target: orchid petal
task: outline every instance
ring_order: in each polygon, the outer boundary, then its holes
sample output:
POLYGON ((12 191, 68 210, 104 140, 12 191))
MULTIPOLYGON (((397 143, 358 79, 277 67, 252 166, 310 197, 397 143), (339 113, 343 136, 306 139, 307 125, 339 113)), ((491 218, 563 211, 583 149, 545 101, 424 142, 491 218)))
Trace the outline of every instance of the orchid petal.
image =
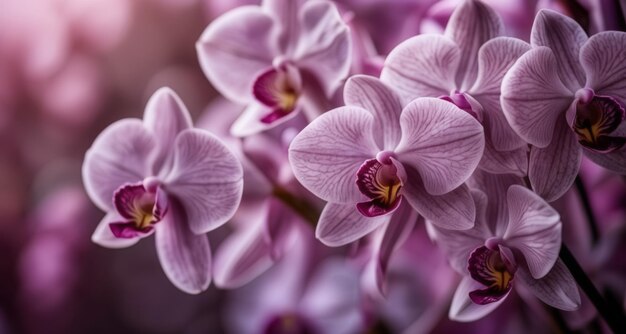
POLYGON ((587 75, 587 80, 586 87, 592 88, 597 94, 606 95, 618 98, 623 107, 626 103, 626 53, 623 46, 626 45, 626 32, 608 31, 606 32, 601 32, 591 37, 580 50, 580 61, 587 75))
POLYGON ((585 82, 585 74, 579 60, 579 53, 582 46, 587 40, 587 36, 584 31, 577 22, 570 18, 557 12, 551 10, 543 9, 537 13, 532 29, 531 36, 531 44, 533 47, 542 46, 548 47, 553 51, 556 61, 554 66, 562 82, 573 92, 582 87, 585 82))
POLYGON ((478 71, 478 66, 479 48, 489 40, 503 34, 504 28, 501 19, 495 11, 483 2, 471 0, 469 1, 463 1, 455 10, 452 14, 446 27, 445 36, 451 38, 459 47, 461 51, 461 56, 458 70, 456 74, 456 82, 458 87, 464 90, 470 87, 476 79, 478 71))
POLYGON ((403 42, 393 49, 387 57, 381 75, 381 80, 388 85, 396 90, 402 99, 404 106, 417 97, 437 97, 443 95, 448 95, 456 88, 455 77, 461 56, 460 49, 451 41, 444 37, 436 35, 419 35, 403 42))
POLYGON ((360 107, 371 112, 374 117, 374 122, 377 126, 374 129, 374 134, 377 144, 385 150, 393 150, 400 140, 401 134, 400 122, 399 122, 402 106, 400 99, 393 91, 378 79, 373 77, 362 75, 351 76, 344 88, 344 100, 346 105, 360 107))
POLYGON ((540 279, 535 279, 524 267, 520 267, 515 275, 532 291, 535 296, 547 304, 556 308, 567 311, 577 310, 581 303, 580 295, 575 281, 572 275, 562 261, 558 259, 549 273, 540 279))
POLYGON ((298 67, 313 73, 318 79, 327 97, 332 95, 348 75, 350 71, 352 47, 348 27, 343 21, 335 5, 329 1, 308 1, 303 5, 300 15, 302 31, 295 57, 298 67))
POLYGON ((114 222, 118 222, 124 219, 118 214, 114 212, 107 214, 99 223, 91 237, 92 242, 104 247, 109 248, 124 248, 129 247, 137 243, 141 239, 140 237, 134 238, 118 238, 114 236, 111 230, 109 225, 114 222))
POLYGON ((332 247, 341 246, 353 242, 366 235, 390 220, 391 216, 387 215, 372 217, 366 217, 359 213, 354 204, 342 204, 328 203, 322 211, 316 230, 316 238, 326 245, 332 247))
POLYGON ((475 206, 469 189, 465 184, 444 195, 435 196, 430 194, 425 190, 422 182, 418 176, 416 171, 410 168, 407 168, 408 179, 404 186, 404 190, 403 195, 418 213, 428 220, 439 227, 454 230, 464 230, 473 227, 476 213, 475 206))
POLYGON ((173 168, 166 181, 166 191, 170 194, 176 196, 183 206, 186 212, 190 230, 197 234, 205 233, 219 227, 231 218, 238 206, 242 195, 243 181, 243 172, 241 164, 230 150, 216 137, 207 131, 196 129, 188 129, 179 134, 175 143, 173 168))
POLYGON ((129 183, 135 183, 142 180, 151 173, 149 165, 151 155, 155 149, 156 141, 154 137, 143 125, 139 119, 125 119, 116 122, 107 127, 95 140, 91 147, 86 153, 82 169, 83 182, 87 193, 96 206, 105 211, 113 211, 113 195, 120 186, 129 183))
POLYGON ((553 201, 561 197, 570 187, 574 181, 579 169, 582 157, 582 150, 573 131, 567 125, 562 116, 557 123, 554 132, 554 137, 551 144, 545 148, 532 147, 530 152, 528 176, 533 190, 547 201, 553 201))
POLYGON ((352 107, 342 107, 326 113, 317 118, 297 135, 293 140, 289 149, 289 159, 295 176, 305 187, 317 196, 329 202, 346 203, 358 203, 363 197, 355 184, 356 174, 363 162, 374 157, 378 151, 372 135, 373 129, 373 116, 368 112, 360 108, 352 107))
POLYGON ((233 136, 240 137, 247 137, 271 129, 292 119, 300 113, 299 107, 291 111, 286 115, 268 123, 261 121, 262 118, 273 112, 273 109, 253 100, 245 109, 242 113, 232 125, 230 131, 233 136))
POLYGON ((526 176, 528 168, 528 147, 523 147, 509 151, 499 151, 494 148, 491 141, 487 140, 485 142, 485 147, 483 156, 479 164, 479 168, 494 174, 513 174, 522 177, 526 176))
POLYGON ((410 165, 418 171, 428 192, 433 195, 442 195, 458 187, 470 177, 482 157, 484 146, 483 128, 472 116, 448 102, 434 98, 419 98, 408 104, 402 112, 400 120, 402 131, 402 138, 396 150, 399 159, 405 166, 410 165))
POLYGON ((557 60, 550 49, 543 47, 538 47, 527 52, 513 65, 503 79, 501 101, 504 114, 510 125, 522 139, 537 147, 545 147, 551 142, 555 124, 560 115, 568 109, 573 100, 573 94, 563 84, 559 78, 556 69, 557 60))
POLYGON ((162 221, 155 225, 155 240, 158 257, 166 275, 175 286, 186 293, 197 294, 207 289, 210 283, 211 275, 211 251, 206 235, 197 235, 192 232, 187 224, 187 217, 184 210, 176 200, 171 198, 169 211, 162 221))
POLYGON ((252 99, 252 86, 256 77, 263 71, 272 65, 275 50, 273 50, 270 41, 273 24, 273 18, 257 6, 242 6, 224 14, 211 23, 202 34, 196 45, 199 61, 204 73, 216 89, 230 100, 245 103, 252 99))
POLYGON ((551 269, 558 258, 561 245, 561 225, 559 213, 531 190, 518 185, 512 185, 507 192, 507 199, 509 210, 509 224, 504 236, 507 246, 514 248, 521 252, 525 259, 532 276, 537 279, 546 275, 551 269))
POLYGON ((480 103, 484 110, 483 117, 483 123, 486 129, 486 134, 491 141, 496 149, 502 151, 509 151, 522 146, 526 143, 516 134, 508 123, 502 111, 500 100, 502 79, 506 73, 519 57, 530 49, 529 44, 518 39, 506 37, 499 37, 488 41, 481 48, 478 55, 478 75, 474 85, 468 92, 474 98, 480 103))
POLYGON ((282 54, 288 54, 294 50, 290 50, 297 42, 300 33, 299 29, 298 18, 299 13, 304 2, 304 0, 264 0, 261 5, 274 19, 278 34, 278 47, 282 54))
POLYGON ((622 148, 622 149, 612 152, 608 153, 602 153, 591 151, 593 150, 584 149, 584 155, 597 164, 603 167, 616 173, 622 174, 626 174, 626 149, 622 148))
POLYGON ((469 322, 477 320, 485 316, 490 313, 506 300, 506 296, 495 302, 484 305, 480 305, 475 303, 469 298, 469 292, 485 288, 482 284, 474 280, 471 277, 467 276, 463 278, 454 294, 450 308, 449 315, 450 319, 462 322, 469 322))
POLYGON ((165 167, 165 174, 170 167, 166 158, 173 148, 176 136, 182 131, 192 127, 192 123, 190 115, 186 107, 175 92, 169 88, 165 87, 155 92, 149 100, 146 106, 143 119, 144 126, 154 134, 158 151, 158 155, 155 159, 154 168, 156 175, 165 167))

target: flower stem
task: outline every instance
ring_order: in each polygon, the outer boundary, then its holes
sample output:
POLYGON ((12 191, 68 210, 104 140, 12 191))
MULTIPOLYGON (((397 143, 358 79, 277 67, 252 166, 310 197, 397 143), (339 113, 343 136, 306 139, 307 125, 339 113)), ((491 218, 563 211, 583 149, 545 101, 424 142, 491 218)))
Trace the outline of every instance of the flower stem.
POLYGON ((598 227, 593 210, 591 206, 589 198, 587 193, 586 188, 579 175, 575 178, 575 185, 580 197, 585 213, 590 230, 592 239, 592 244, 596 244, 599 239, 599 234, 598 227))
POLYGON ((273 190, 273 195, 305 219, 309 224, 315 228, 319 219, 319 214, 317 209, 312 205, 306 201, 294 196, 288 191, 282 187, 276 186, 273 190))
POLYGON ((609 307, 609 305, 599 292, 570 251, 563 242, 560 252, 560 257, 571 273, 579 286, 585 293, 596 309, 599 314, 605 321, 614 333, 626 333, 626 317, 619 308, 609 307))

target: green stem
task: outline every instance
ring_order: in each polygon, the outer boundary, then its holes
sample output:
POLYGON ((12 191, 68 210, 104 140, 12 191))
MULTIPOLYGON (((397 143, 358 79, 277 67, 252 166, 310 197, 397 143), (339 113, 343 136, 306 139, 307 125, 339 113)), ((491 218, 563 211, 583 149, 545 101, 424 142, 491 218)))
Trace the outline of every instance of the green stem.
POLYGON ((306 220, 309 224, 315 228, 319 219, 319 214, 317 209, 312 205, 308 202, 297 197, 292 195, 289 191, 281 187, 275 186, 273 190, 272 194, 286 205, 292 209, 306 220))

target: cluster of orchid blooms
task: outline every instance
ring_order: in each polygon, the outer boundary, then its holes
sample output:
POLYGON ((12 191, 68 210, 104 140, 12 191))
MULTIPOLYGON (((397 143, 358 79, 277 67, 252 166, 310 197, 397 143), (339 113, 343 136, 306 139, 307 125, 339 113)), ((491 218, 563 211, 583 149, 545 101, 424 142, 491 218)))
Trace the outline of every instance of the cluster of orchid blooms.
MULTIPOLYGON (((425 224, 429 236, 461 278, 448 310, 451 320, 472 321, 482 318, 503 303, 514 289, 529 292, 548 305, 567 311, 577 310, 582 302, 572 268, 561 259, 563 221, 551 202, 561 199, 575 182, 584 156, 613 173, 626 174, 626 32, 604 31, 589 37, 576 21, 555 11, 543 10, 536 14, 529 43, 505 35, 502 20, 487 4, 477 0, 464 0, 453 12, 443 34, 421 34, 403 41, 383 58, 365 51, 359 31, 335 3, 325 0, 264 0, 262 4, 238 7, 217 18, 205 30, 196 45, 200 65, 208 80, 224 97, 242 106, 240 115, 226 108, 194 129, 189 112, 174 91, 162 87, 148 102, 142 119, 122 119, 104 129, 87 152, 83 166, 83 183, 94 204, 107 213, 92 235, 93 242, 109 248, 125 248, 154 233, 159 260, 170 282, 187 293, 206 291, 212 279, 219 288, 239 288, 257 279, 282 259, 294 256, 302 240, 314 236, 327 247, 349 246, 368 255, 360 280, 371 283, 382 297, 387 293, 386 275, 391 258, 403 244, 416 241, 409 234, 419 224, 425 224), (214 257, 206 234, 229 222, 233 232, 220 244, 214 257)), ((267 325, 266 332, 280 332, 280 325, 307 332, 307 322, 293 312, 267 325)), ((342 264, 335 266, 335 276, 342 276, 342 264)), ((414 254, 414 262, 424 261, 421 254, 414 254)))

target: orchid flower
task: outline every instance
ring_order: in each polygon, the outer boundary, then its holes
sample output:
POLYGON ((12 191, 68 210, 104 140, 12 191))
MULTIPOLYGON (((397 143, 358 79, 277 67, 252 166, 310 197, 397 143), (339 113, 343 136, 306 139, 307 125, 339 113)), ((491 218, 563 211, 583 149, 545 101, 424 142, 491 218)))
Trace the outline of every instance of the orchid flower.
POLYGON ((438 97, 452 103, 471 114, 485 126, 485 144, 484 157, 479 167, 493 173, 514 173, 520 176, 525 176, 527 167, 527 149, 525 144, 509 126, 502 112, 500 104, 500 83, 506 72, 516 59, 530 48, 527 43, 517 39, 506 37, 498 37, 504 32, 500 17, 488 6, 478 0, 467 0, 457 7, 450 18, 445 31, 445 35, 424 34, 416 36, 405 41, 392 50, 386 60, 381 75, 381 80, 398 92, 404 105, 418 97, 438 97))
POLYGON ((529 290, 542 301, 557 308, 570 311, 579 308, 580 298, 574 279, 559 258, 559 252, 561 245, 561 223, 558 213, 542 199, 530 190, 516 183, 516 178, 508 175, 498 176, 485 176, 486 181, 481 181, 484 189, 491 189, 486 194, 479 190, 472 191, 477 209, 476 225, 473 229, 465 231, 456 231, 434 228, 434 238, 448 255, 452 267, 464 276, 455 293, 449 313, 451 319, 459 321, 473 321, 490 313, 504 301, 514 286, 521 285, 529 290))
POLYGON ((350 70, 351 48, 348 28, 343 22, 334 4, 325 0, 265 0, 261 6, 243 6, 235 9, 218 18, 207 27, 196 45, 201 67, 209 80, 219 92, 232 101, 248 105, 241 117, 232 125, 231 132, 237 136, 246 136, 266 130, 296 116, 301 109, 313 119, 317 115, 320 102, 330 97, 342 83, 350 70))
POLYGON ((312 122, 294 138, 289 149, 289 157, 295 176, 308 190, 328 203, 323 210, 315 234, 325 245, 338 246, 352 242, 389 222, 403 225, 403 221, 394 222, 395 212, 402 212, 407 205, 439 226, 452 229, 466 229, 473 226, 475 211, 468 187, 463 184, 475 169, 482 155, 484 140, 482 127, 475 119, 452 104, 439 99, 429 98, 416 99, 403 108, 399 97, 376 77, 354 76, 347 81, 344 90, 345 106, 329 111, 312 122))
POLYGON ((502 85, 502 106, 507 120, 520 137, 532 145, 530 156, 528 176, 533 190, 547 200, 552 201, 562 196, 573 183, 577 174, 583 154, 596 163, 617 173, 626 174, 626 124, 625 120, 626 92, 626 71, 623 65, 626 58, 626 33, 612 31, 599 33, 589 38, 574 20, 550 10, 542 10, 536 16, 531 38, 533 49, 520 58, 505 76, 502 85))
POLYGON ((154 233, 158 256, 166 275, 175 286, 188 293, 199 293, 209 286, 211 275, 211 253, 208 240, 204 234, 224 224, 235 212, 242 194, 242 168, 240 163, 218 138, 206 131, 193 129, 189 113, 175 93, 167 88, 162 88, 155 93, 147 103, 143 121, 136 119, 124 119, 111 124, 96 139, 86 154, 83 166, 83 179, 87 193, 95 205, 107 213, 92 236, 94 242, 105 247, 114 248, 127 247, 154 233))

